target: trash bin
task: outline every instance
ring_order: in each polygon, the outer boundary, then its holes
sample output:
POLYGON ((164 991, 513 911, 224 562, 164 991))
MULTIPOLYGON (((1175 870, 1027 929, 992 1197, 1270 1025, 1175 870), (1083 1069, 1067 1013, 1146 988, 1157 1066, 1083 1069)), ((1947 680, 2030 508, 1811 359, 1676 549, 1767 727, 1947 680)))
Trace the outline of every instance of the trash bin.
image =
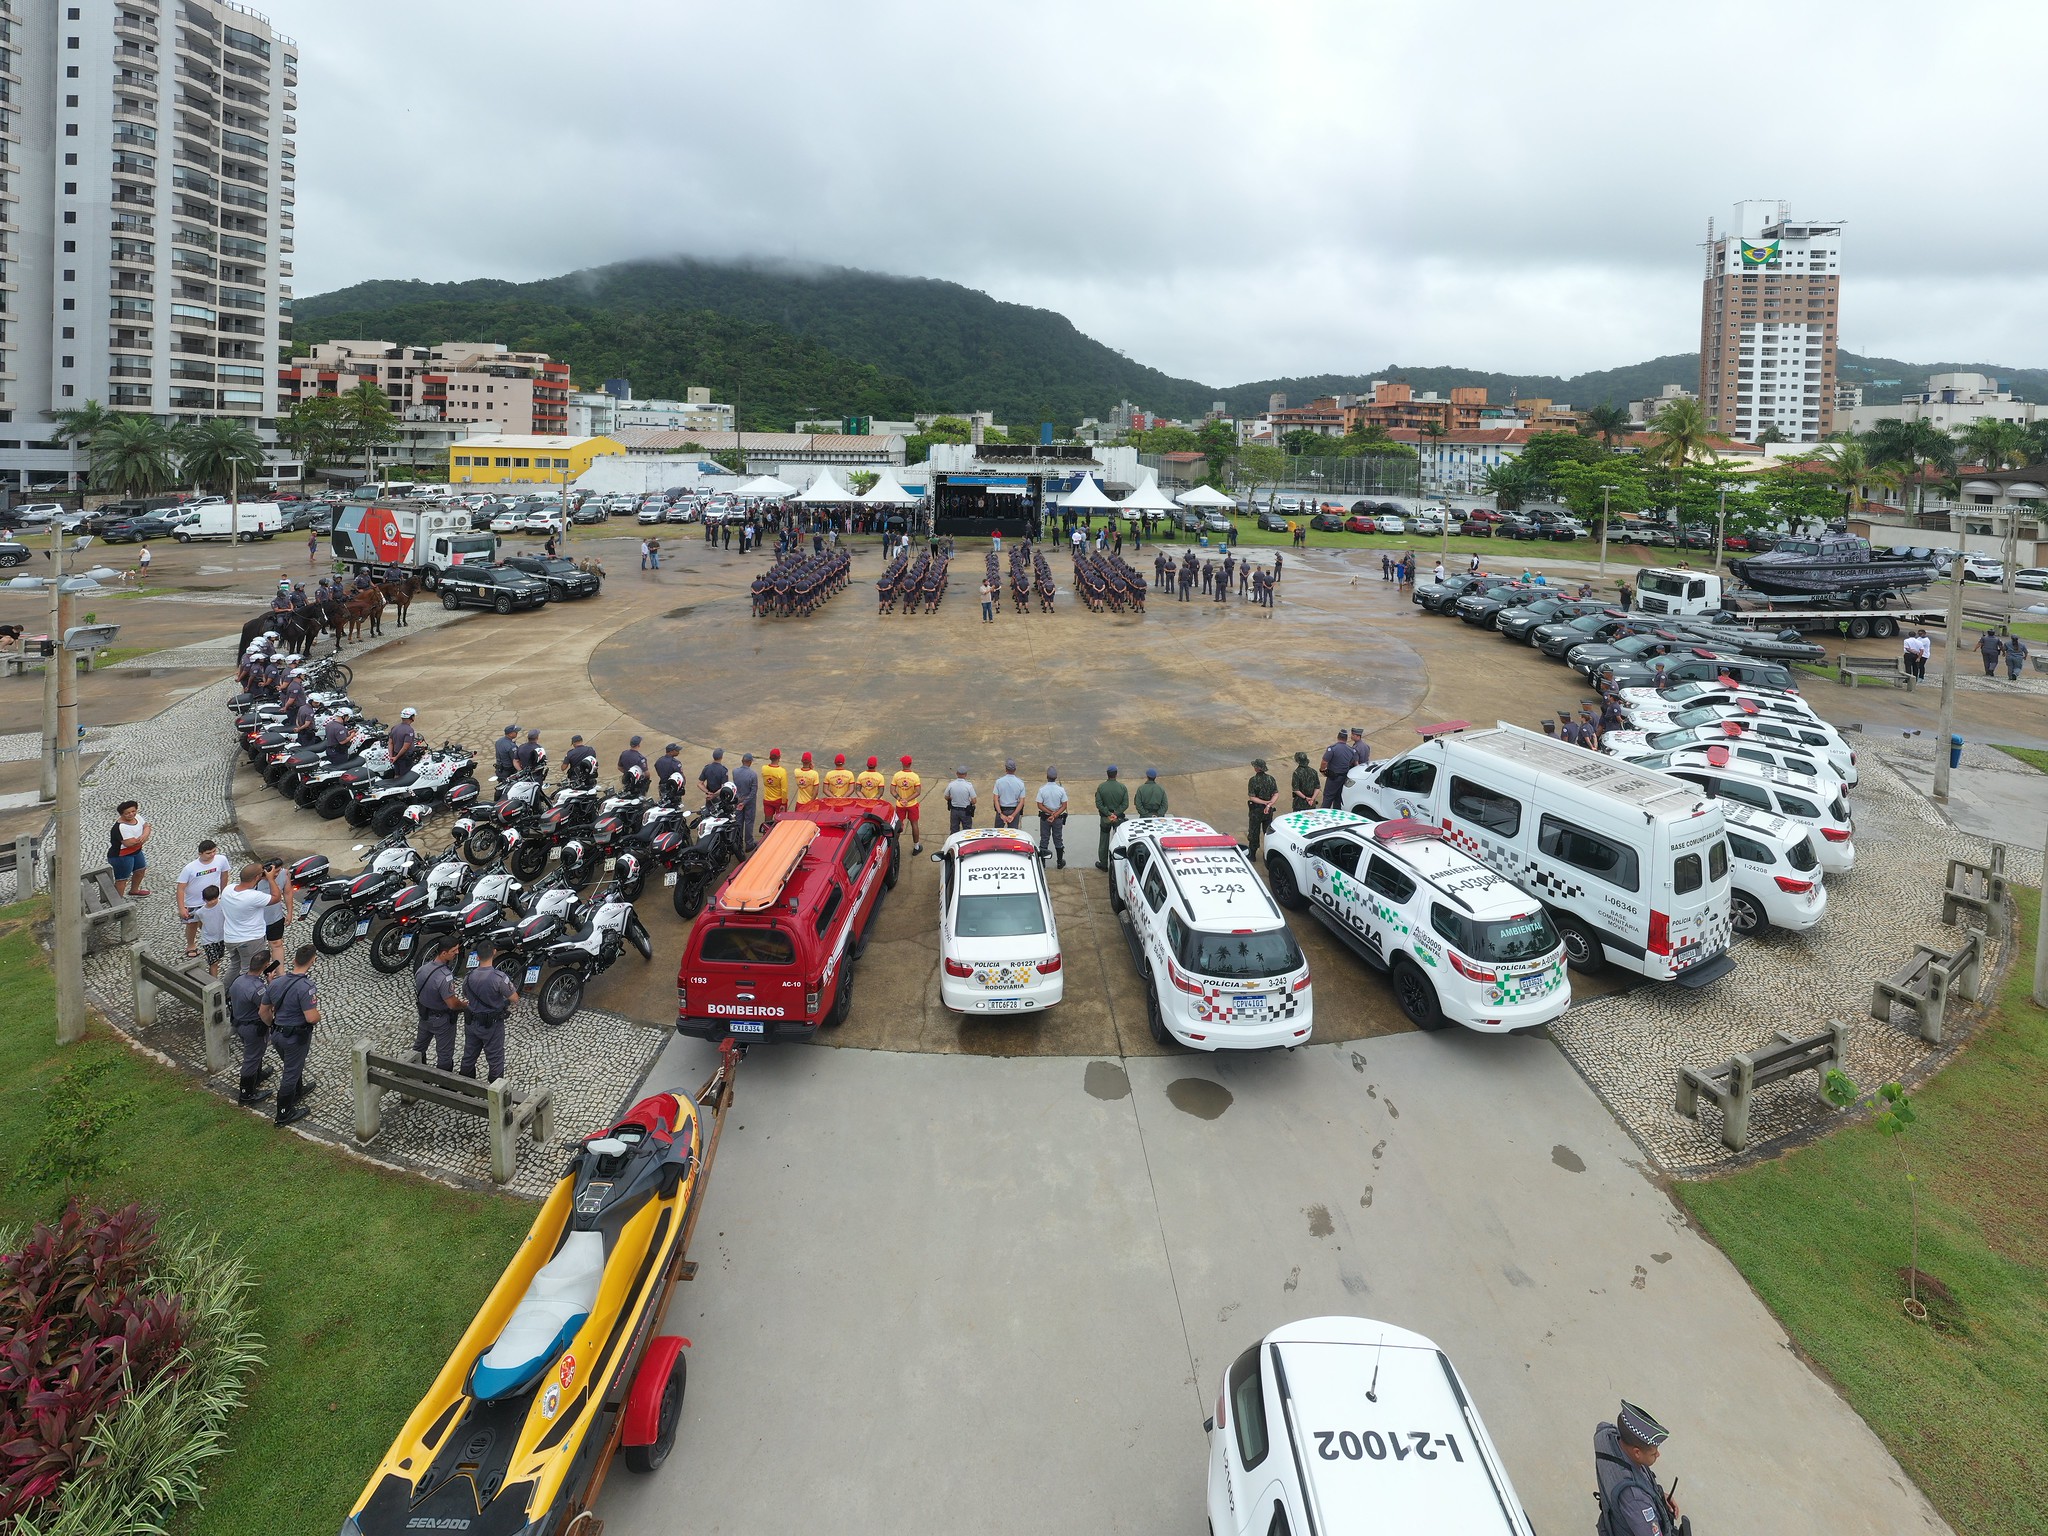
POLYGON ((1950 738, 1949 762, 1952 769, 1959 766, 1965 740, 1958 734, 1952 734, 1950 738))

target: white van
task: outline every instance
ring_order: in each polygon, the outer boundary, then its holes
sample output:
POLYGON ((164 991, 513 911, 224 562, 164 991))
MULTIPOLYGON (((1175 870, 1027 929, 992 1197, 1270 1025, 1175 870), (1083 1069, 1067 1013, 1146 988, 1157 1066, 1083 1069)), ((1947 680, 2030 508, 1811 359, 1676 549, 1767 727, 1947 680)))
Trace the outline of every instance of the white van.
POLYGON ((1342 807, 1378 819, 1413 817, 1442 827, 1451 841, 1544 902, 1574 969, 1595 970, 1606 960, 1654 979, 1701 987, 1731 971, 1728 857, 1720 808, 1709 795, 1673 779, 1503 722, 1493 729, 1441 735, 1394 759, 1353 769, 1343 790, 1342 807))
POLYGON ((225 501, 201 503, 186 510, 167 522, 167 528, 179 542, 209 539, 227 539, 238 536, 244 542, 275 537, 283 526, 283 509, 279 504, 268 502, 241 502, 238 508, 225 501))
POLYGON ((1388 1536, 1398 1533, 1454 1533, 1458 1536, 1534 1536, 1532 1527, 1464 1384, 1444 1352, 1423 1335, 1365 1318, 1338 1316, 1307 1319, 1277 1328, 1239 1355, 1225 1373, 1209 1432, 1208 1521, 1214 1536, 1388 1536))

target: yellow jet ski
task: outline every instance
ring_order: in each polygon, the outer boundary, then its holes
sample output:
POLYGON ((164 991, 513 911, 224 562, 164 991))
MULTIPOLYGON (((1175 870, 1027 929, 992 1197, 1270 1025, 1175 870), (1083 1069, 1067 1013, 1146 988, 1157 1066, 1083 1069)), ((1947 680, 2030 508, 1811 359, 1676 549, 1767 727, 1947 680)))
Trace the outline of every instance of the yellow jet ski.
POLYGON ((340 1536, 388 1536, 438 1530, 477 1536, 571 1536, 583 1528, 615 1451, 636 1471, 653 1471, 672 1449, 685 1389, 684 1338, 656 1335, 674 1284, 695 1270, 684 1257, 727 1108, 739 1052, 732 1050, 694 1101, 667 1093, 645 1098, 607 1131, 583 1141, 519 1250, 367 1485, 340 1536), (699 1107, 713 1117, 708 1141, 699 1107))

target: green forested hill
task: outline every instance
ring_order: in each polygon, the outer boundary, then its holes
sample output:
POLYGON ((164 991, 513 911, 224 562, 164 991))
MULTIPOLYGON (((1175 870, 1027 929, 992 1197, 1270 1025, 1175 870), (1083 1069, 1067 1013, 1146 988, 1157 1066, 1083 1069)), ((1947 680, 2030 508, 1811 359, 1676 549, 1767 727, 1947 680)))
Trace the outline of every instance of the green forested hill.
MULTIPOLYGON (((672 260, 626 263, 523 285, 489 280, 453 284, 377 281, 301 300, 296 307, 298 341, 361 333, 396 340, 394 316, 432 318, 445 329, 428 339, 501 339, 483 326, 520 319, 523 308, 556 325, 571 317, 595 327, 600 316, 625 320, 615 331, 628 350, 600 366, 570 349, 533 342, 570 359, 580 378, 625 375, 641 395, 652 397, 665 377, 707 385, 720 400, 733 388, 731 373, 708 374, 698 358, 685 367, 667 354, 684 332, 650 332, 646 317, 722 315, 751 327, 767 327, 911 385, 931 408, 991 408, 1002 421, 1076 423, 1085 415, 1102 416, 1122 397, 1171 415, 1198 415, 1217 397, 1208 387, 1146 368, 1081 333, 1063 315, 997 300, 959 284, 843 269, 672 260)), ((832 402, 825 383, 802 389, 791 380, 783 394, 817 395, 816 407, 830 414, 870 412, 850 402, 832 402)), ((749 380, 750 363, 737 380, 743 404, 767 394, 749 380)))
MULTIPOLYGON (((541 350, 571 363, 577 383, 593 386, 609 377, 628 377, 640 398, 679 398, 687 385, 708 385, 717 400, 730 401, 736 389, 745 426, 751 430, 785 430, 797 417, 854 414, 903 420, 922 407, 923 395, 910 381, 848 358, 775 325, 751 323, 708 310, 636 310, 560 305, 517 295, 448 300, 427 284, 391 283, 368 284, 400 302, 327 311, 307 320, 301 308, 295 338, 301 344, 334 338, 372 338, 404 345, 431 346, 447 340, 499 341, 518 350, 541 350)), ((505 283, 449 286, 507 289, 505 283)))

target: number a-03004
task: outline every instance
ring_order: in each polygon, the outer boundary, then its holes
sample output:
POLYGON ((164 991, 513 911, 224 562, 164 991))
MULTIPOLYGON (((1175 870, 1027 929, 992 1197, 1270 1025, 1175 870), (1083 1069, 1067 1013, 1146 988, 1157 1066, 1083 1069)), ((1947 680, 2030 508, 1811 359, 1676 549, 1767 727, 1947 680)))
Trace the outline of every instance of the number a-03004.
POLYGON ((1452 1458, 1461 1464, 1464 1460, 1455 1435, 1432 1436, 1428 1431, 1389 1431, 1385 1433, 1370 1429, 1363 1431, 1314 1431, 1318 1456, 1325 1460, 1359 1460, 1363 1459, 1404 1461, 1414 1455, 1431 1462, 1438 1459, 1438 1448, 1447 1448, 1452 1458))

